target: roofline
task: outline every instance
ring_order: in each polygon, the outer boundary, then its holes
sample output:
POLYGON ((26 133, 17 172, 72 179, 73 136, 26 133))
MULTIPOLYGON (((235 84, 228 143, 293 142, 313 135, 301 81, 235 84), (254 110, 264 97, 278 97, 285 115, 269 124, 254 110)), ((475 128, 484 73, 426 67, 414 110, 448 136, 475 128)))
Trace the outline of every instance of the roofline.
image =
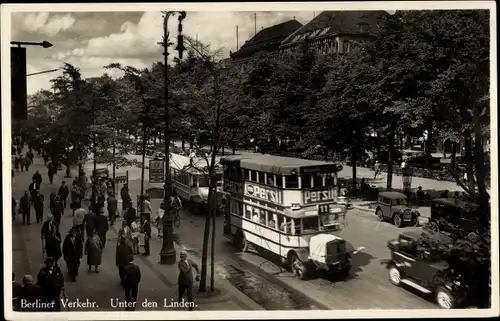
MULTIPOLYGON (((376 38, 376 36, 372 34, 362 33, 356 34, 358 33, 331 33, 333 34, 328 34, 312 38, 308 38, 308 41, 321 40, 327 38, 333 37, 348 36, 353 36, 368 37, 374 39, 376 38)), ((299 41, 286 43, 287 44, 282 44, 280 45, 280 49, 282 48, 289 47, 303 43, 303 39, 299 41)))

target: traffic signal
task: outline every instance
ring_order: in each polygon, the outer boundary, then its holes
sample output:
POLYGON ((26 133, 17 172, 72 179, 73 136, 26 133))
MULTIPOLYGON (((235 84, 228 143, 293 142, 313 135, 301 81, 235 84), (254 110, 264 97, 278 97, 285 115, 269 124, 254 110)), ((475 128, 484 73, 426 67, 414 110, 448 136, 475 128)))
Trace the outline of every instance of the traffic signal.
POLYGON ((26 56, 26 48, 20 47, 11 47, 11 116, 12 120, 27 120, 27 89, 26 56))

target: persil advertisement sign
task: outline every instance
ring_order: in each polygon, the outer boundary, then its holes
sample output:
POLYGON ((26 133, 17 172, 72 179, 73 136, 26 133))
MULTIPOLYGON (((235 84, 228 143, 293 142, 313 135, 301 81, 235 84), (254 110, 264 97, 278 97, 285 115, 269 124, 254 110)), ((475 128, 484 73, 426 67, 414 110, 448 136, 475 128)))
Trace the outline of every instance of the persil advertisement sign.
POLYGON ((336 193, 335 188, 331 188, 333 189, 321 190, 307 190, 303 191, 303 201, 304 205, 316 203, 334 201, 336 197, 336 193))
POLYGON ((247 183, 245 185, 245 195, 278 204, 282 204, 282 196, 281 191, 270 187, 266 187, 247 183))

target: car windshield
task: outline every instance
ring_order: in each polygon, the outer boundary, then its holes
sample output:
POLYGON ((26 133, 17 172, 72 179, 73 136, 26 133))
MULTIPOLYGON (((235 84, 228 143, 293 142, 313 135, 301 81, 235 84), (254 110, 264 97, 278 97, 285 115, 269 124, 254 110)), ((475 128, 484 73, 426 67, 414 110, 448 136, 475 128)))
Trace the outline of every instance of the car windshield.
POLYGON ((403 198, 399 199, 393 199, 391 203, 393 204, 391 205, 401 205, 408 206, 408 200, 403 198))

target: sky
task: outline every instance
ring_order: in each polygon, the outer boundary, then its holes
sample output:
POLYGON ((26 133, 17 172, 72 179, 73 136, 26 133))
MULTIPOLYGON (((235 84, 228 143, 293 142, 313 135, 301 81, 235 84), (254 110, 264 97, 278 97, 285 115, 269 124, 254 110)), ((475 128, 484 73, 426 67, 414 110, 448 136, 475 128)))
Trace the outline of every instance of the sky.
MULTIPOLYGON (((162 48, 158 43, 162 38, 163 33, 161 12, 12 12, 12 40, 39 42, 45 40, 51 42, 54 46, 46 49, 35 46, 29 46, 27 52, 27 74, 59 68, 66 62, 79 68, 84 78, 99 76, 106 72, 112 76, 120 76, 119 71, 105 70, 103 66, 115 62, 140 68, 150 67, 153 62, 163 59, 162 48)), ((205 11, 203 12, 187 12, 187 16, 183 23, 183 33, 209 45, 214 49, 223 49, 223 57, 229 57, 229 51, 236 51, 236 26, 238 26, 239 46, 254 35, 254 13, 257 14, 257 31, 294 18, 304 24, 311 20, 320 11, 264 12, 253 12, 205 11)), ((28 95, 42 89, 50 89, 50 80, 62 73, 57 72, 28 76, 28 95)), ((173 36, 177 35, 177 17, 171 17, 169 23, 169 30, 173 36)), ((170 47, 170 58, 177 54, 173 49, 175 45, 170 47)), ((176 38, 170 38, 176 44, 176 38)))

